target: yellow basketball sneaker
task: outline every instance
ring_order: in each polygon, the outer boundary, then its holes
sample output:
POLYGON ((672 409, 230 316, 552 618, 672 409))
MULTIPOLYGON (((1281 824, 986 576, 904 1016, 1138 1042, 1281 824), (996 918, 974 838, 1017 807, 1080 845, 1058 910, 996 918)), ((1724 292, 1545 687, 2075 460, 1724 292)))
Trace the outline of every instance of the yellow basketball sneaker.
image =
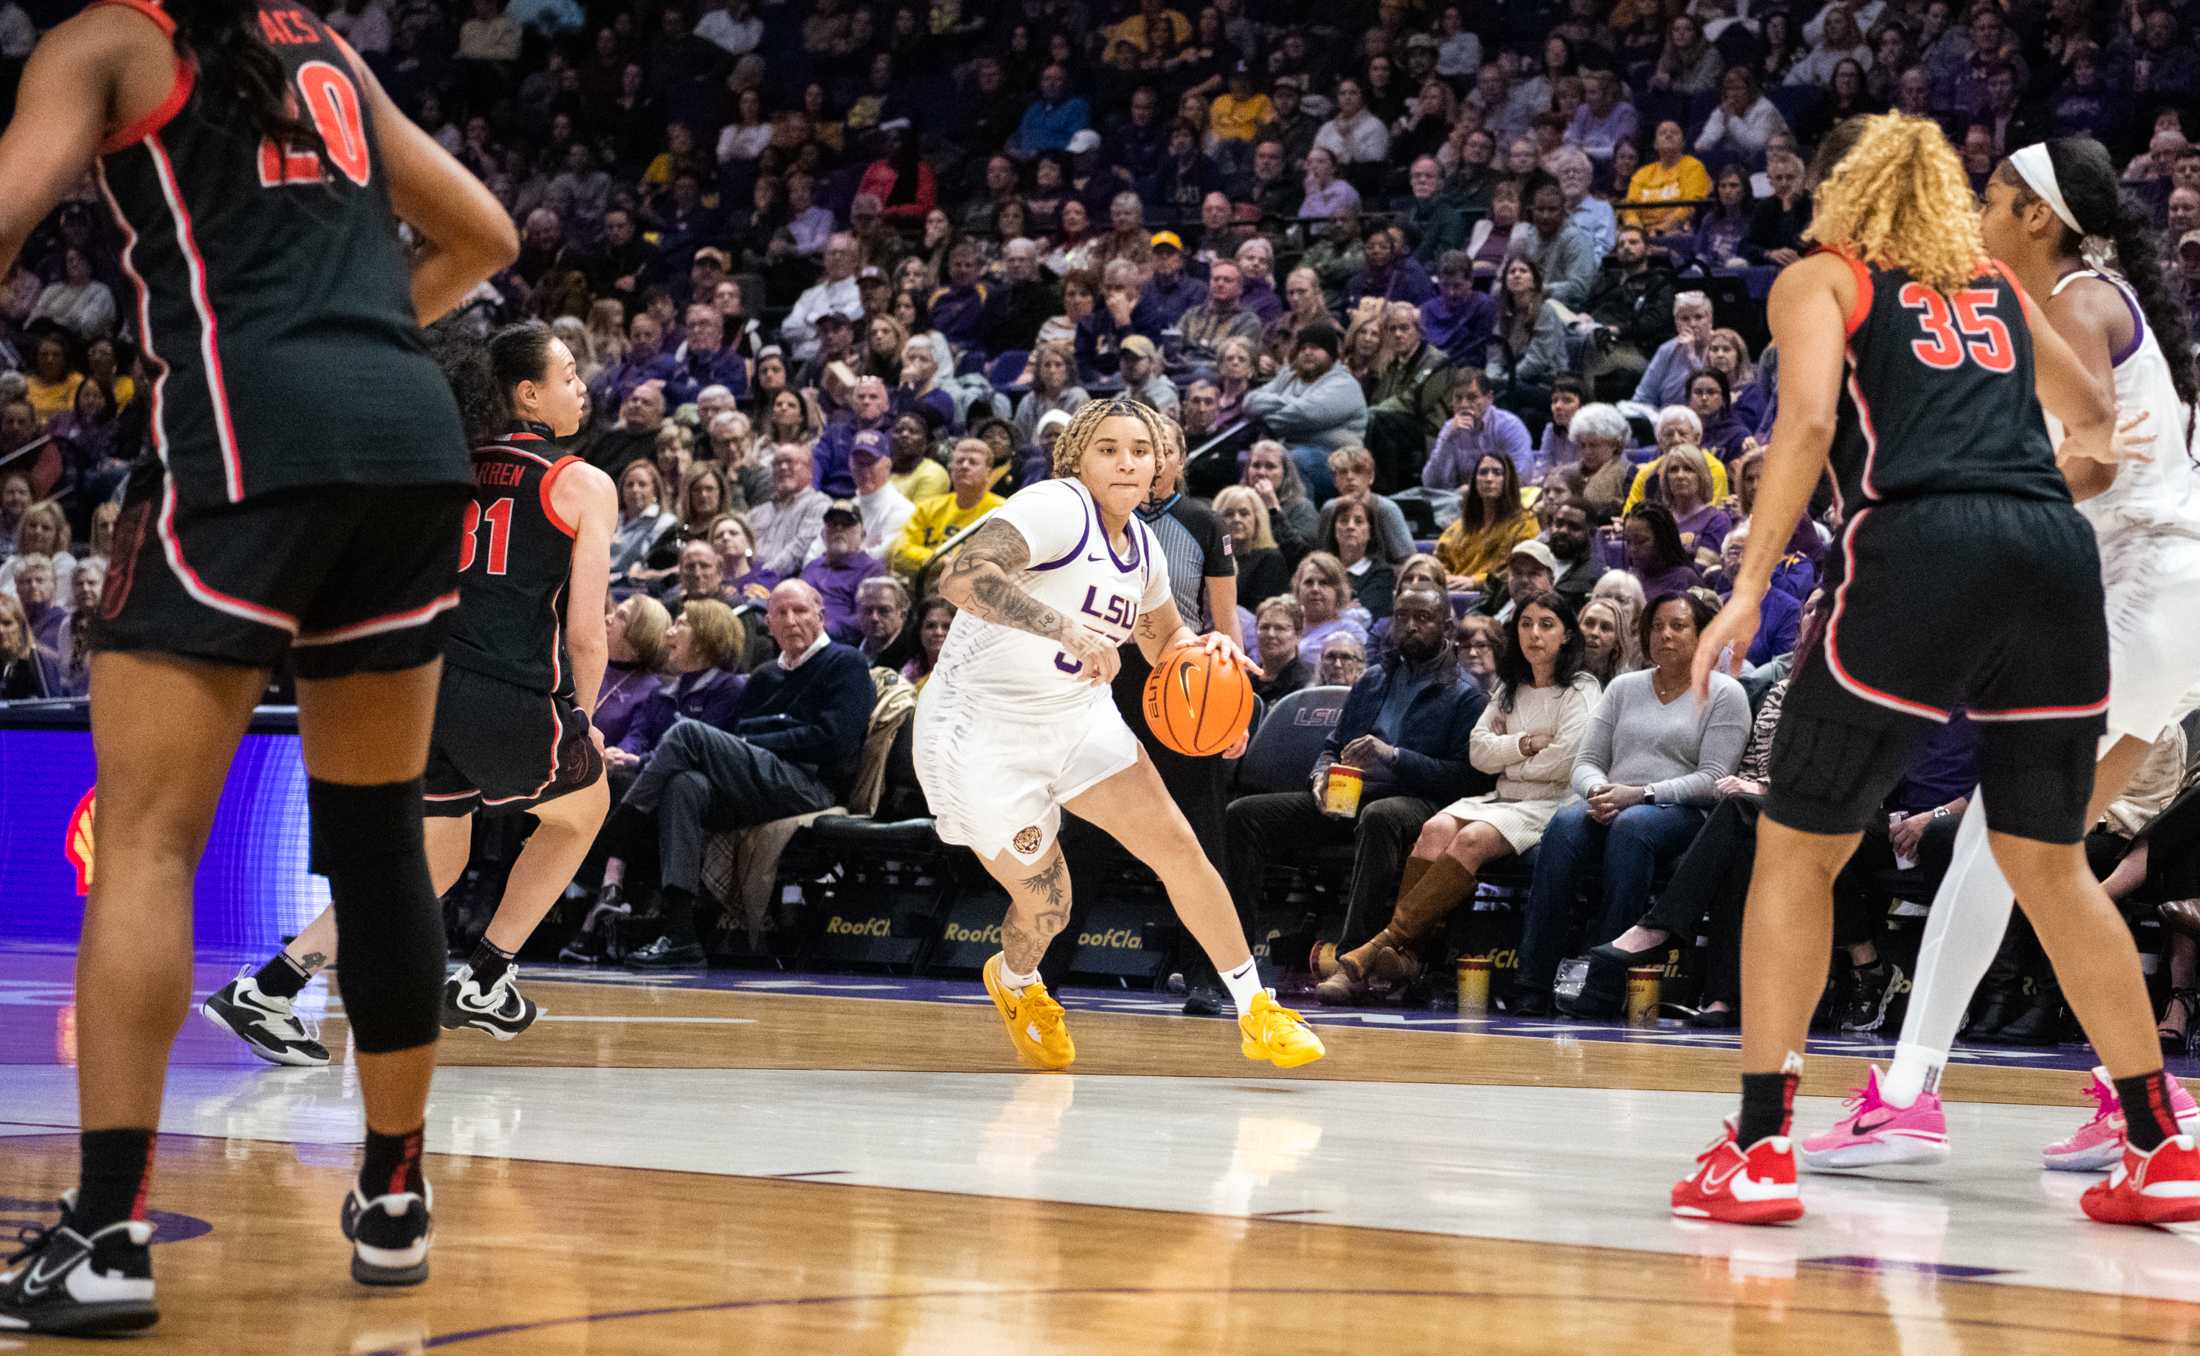
POLYGON ((1004 955, 997 953, 985 962, 982 972, 985 986, 1002 1018, 1015 1051, 1025 1062, 1044 1069, 1065 1069, 1075 1060, 1075 1046, 1066 1028, 1064 1009, 1047 991, 1043 983, 1033 982, 1018 995, 1010 992, 999 977, 1004 966, 1004 955))
POLYGON ((1326 1053, 1325 1047, 1300 1014, 1277 1003, 1270 992, 1264 990, 1254 996, 1249 1011, 1240 1016, 1241 1052, 1249 1059, 1269 1062, 1280 1068, 1295 1068, 1323 1058, 1326 1053))

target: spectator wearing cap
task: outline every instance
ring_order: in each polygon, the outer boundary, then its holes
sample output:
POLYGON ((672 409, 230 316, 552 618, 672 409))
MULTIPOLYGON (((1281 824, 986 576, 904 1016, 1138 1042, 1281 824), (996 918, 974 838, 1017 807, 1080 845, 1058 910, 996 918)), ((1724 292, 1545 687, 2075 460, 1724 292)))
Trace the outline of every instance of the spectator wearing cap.
POLYGON ((1235 143, 1242 147, 1251 146, 1263 127, 1275 118, 1275 106, 1268 96, 1257 89, 1251 64, 1241 59, 1231 69, 1226 90, 1212 100, 1209 111, 1209 130, 1218 143, 1235 143))
POLYGON ((1205 299, 1182 313, 1178 324, 1187 360, 1206 365, 1216 361, 1222 341, 1233 336, 1258 344, 1263 336, 1263 324, 1258 315, 1242 304, 1242 272, 1234 260, 1216 260, 1210 267, 1205 299))
POLYGON ((991 471, 991 449, 982 439, 966 438, 957 443, 950 455, 947 470, 951 489, 946 493, 918 501, 889 562, 896 573, 913 578, 925 569, 942 544, 1005 503, 1005 498, 988 490, 991 471))
POLYGON ((1206 286, 1188 274, 1184 267, 1183 241, 1175 231, 1162 231, 1151 235, 1152 269, 1141 295, 1140 303, 1163 329, 1176 326, 1188 310, 1204 301, 1207 295, 1206 286))
POLYGON ((883 572, 881 561, 864 549, 867 532, 856 500, 844 498, 831 500, 824 511, 819 549, 801 571, 801 578, 817 590, 822 603, 827 632, 834 640, 855 645, 863 639, 859 613, 859 592, 862 582, 883 572))
POLYGON ((1463 249, 1447 252, 1438 262, 1436 296, 1421 304, 1421 328, 1428 341, 1444 351, 1459 368, 1481 369, 1486 360, 1487 346, 1495 331, 1496 305, 1487 294, 1474 289, 1473 260, 1463 249))
POLYGON ((818 319, 829 312, 853 320, 862 314, 860 291, 856 278, 859 260, 858 243, 853 235, 843 232, 831 236, 823 252, 824 277, 801 294, 781 327, 781 338, 798 361, 815 357, 819 347, 818 319))
POLYGON ((1325 501, 1333 495, 1335 485, 1327 462, 1330 451, 1363 443, 1367 425, 1367 403, 1358 379, 1338 362, 1343 339, 1333 325, 1318 322, 1297 331, 1291 364, 1267 385, 1247 394, 1241 409, 1246 417, 1260 422, 1270 435, 1287 444, 1314 498, 1325 501))
POLYGON ((675 407, 695 402, 705 387, 722 387, 730 399, 736 399, 748 389, 747 362, 723 340, 724 317, 708 300, 698 300, 687 307, 685 314, 685 339, 671 357, 672 371, 665 384, 666 404, 675 407))
MULTIPOLYGON (((851 502, 865 530, 861 549, 883 562, 900 540, 903 529, 914 512, 914 503, 894 486, 891 449, 887 433, 874 430, 856 433, 851 447, 850 460, 856 492, 851 502)), ((823 555, 827 547, 823 536, 810 548, 809 559, 814 561, 823 555)))
POLYGON ((926 303, 934 329, 943 334, 958 352, 971 348, 979 342, 988 289, 982 278, 982 261, 976 241, 960 240, 950 247, 947 258, 948 283, 934 291, 926 303))
POLYGON ((1159 350, 1153 340, 1144 335, 1132 335, 1121 342, 1119 349, 1119 375, 1125 394, 1172 418, 1176 417, 1180 406, 1180 398, 1174 385, 1164 373, 1159 350))
POLYGON ((848 415, 829 423, 813 450, 814 485, 831 498, 849 498, 856 493, 850 462, 854 440, 858 434, 869 431, 884 432, 890 412, 890 395, 884 381, 874 374, 857 377, 850 390, 848 415))
MULTIPOLYGON (((1027 108, 1008 147, 1010 153, 1027 159, 1048 151, 1075 150, 1071 140, 1091 127, 1091 111, 1086 100, 1072 93, 1068 70, 1059 64, 1050 64, 1041 71, 1037 96, 1027 108)), ((1093 135, 1093 149, 1097 149, 1098 137, 1093 135)))
POLYGON ((1363 239, 1363 266, 1347 280, 1343 295, 1344 310, 1352 313, 1365 298, 1404 302, 1416 307, 1435 295, 1435 287, 1418 261, 1405 249, 1401 231, 1391 223, 1381 223, 1368 228, 1363 239))
POLYGON ((1552 549, 1540 540, 1530 539, 1515 545, 1508 560, 1504 588, 1492 591, 1472 610, 1501 622, 1509 622, 1519 607, 1554 589, 1560 566, 1552 549))
POLYGON ((825 510, 834 498, 813 485, 810 448, 792 441, 774 447, 771 454, 772 492, 767 502, 752 506, 748 517, 754 533, 753 568, 784 579, 796 575, 821 534, 825 510))

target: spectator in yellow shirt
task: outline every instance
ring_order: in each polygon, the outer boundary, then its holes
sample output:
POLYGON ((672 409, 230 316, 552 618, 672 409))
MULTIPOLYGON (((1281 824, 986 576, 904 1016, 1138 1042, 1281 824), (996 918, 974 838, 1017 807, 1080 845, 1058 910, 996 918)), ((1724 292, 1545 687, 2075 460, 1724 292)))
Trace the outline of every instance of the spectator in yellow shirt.
MULTIPOLYGON (((1705 166, 1695 156, 1686 153, 1685 132, 1677 121, 1660 122, 1654 134, 1655 157, 1636 170, 1629 183, 1627 197, 1630 202, 1687 200, 1709 198, 1713 186, 1705 166)), ((1664 210, 1632 210, 1623 214, 1623 223, 1638 226, 1653 234, 1680 232, 1687 229, 1695 211, 1691 206, 1664 210)))
POLYGON ((1213 141, 1252 143, 1261 128, 1276 117, 1274 106, 1266 94, 1255 90, 1250 63, 1240 61, 1232 68, 1227 91, 1213 99, 1210 110, 1209 127, 1213 141))
POLYGON ((1140 0, 1139 12, 1108 29, 1105 51, 1115 53, 1118 44, 1127 44, 1143 56, 1166 58, 1191 39, 1192 27, 1186 16, 1177 10, 1166 8, 1162 0, 1140 0), (1149 41, 1149 36, 1166 45, 1164 50, 1155 51, 1149 41))
POLYGON ((922 572, 945 541, 1007 502, 987 488, 991 463, 991 450, 983 439, 965 438, 956 443, 948 461, 950 492, 918 501, 890 562, 895 572, 912 577, 922 572))

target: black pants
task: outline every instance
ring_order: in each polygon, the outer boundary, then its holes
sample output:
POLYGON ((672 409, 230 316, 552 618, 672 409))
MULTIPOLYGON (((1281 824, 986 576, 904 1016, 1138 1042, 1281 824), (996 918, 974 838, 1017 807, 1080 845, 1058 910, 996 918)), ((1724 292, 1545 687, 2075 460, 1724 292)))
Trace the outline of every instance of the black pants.
MULTIPOLYGON (((1732 796, 1721 800, 1675 865, 1671 878, 1637 926, 1664 931, 1684 946, 1692 941, 1701 922, 1709 939, 1701 1001, 1723 1001, 1733 1007, 1739 1004, 1741 924, 1751 875, 1762 799, 1751 796, 1732 796)), ((1602 962, 1593 962, 1584 995, 1598 999, 1617 999, 1625 978, 1602 962)))
POLYGON ((1351 843, 1356 849, 1340 946, 1344 950, 1360 944, 1389 922, 1405 860, 1421 828, 1440 806, 1411 795, 1390 796, 1364 804, 1357 819, 1340 819, 1323 814, 1309 791, 1252 794, 1231 802, 1227 814, 1229 857, 1225 874, 1234 904, 1250 938, 1256 936, 1265 874, 1272 855, 1288 855, 1293 849, 1351 843))
POLYGON ((692 719, 675 722, 621 803, 619 814, 632 830, 654 816, 658 882, 665 888, 699 894, 705 833, 749 826, 828 808, 837 800, 834 792, 811 771, 738 737, 692 719))
MULTIPOLYGON (((1834 941, 1837 948, 1878 943, 1890 897, 1876 878, 1898 868, 1887 824, 1882 817, 1867 828, 1850 862, 1836 879, 1834 889, 1834 941)), ((1951 816, 1931 822, 1919 842, 1916 865, 1904 871, 1906 883, 1899 896, 1929 902, 1949 869, 1958 819, 1951 816)))

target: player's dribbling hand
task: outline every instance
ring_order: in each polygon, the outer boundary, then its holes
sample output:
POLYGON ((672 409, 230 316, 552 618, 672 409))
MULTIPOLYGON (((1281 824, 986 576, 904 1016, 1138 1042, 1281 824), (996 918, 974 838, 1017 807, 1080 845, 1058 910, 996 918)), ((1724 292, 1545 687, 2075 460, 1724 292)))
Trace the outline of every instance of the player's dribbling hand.
POLYGON ((1237 740, 1220 754, 1223 759, 1233 761, 1242 758, 1249 744, 1250 730, 1241 733, 1237 740))
POLYGON ((1711 675, 1724 652, 1729 674, 1740 674, 1744 656, 1760 625, 1758 597, 1737 586, 1727 603, 1700 634, 1692 664, 1691 687, 1699 703, 1708 699, 1711 675))
POLYGON ((1080 664, 1076 677, 1097 687, 1106 688, 1110 686, 1120 667, 1119 651, 1103 637, 1072 622, 1058 639, 1062 649, 1080 664))
POLYGON ((1208 654, 1229 660, 1255 677, 1266 678, 1264 670, 1242 648, 1237 642, 1218 632, 1207 632, 1199 638, 1199 645, 1208 654))

